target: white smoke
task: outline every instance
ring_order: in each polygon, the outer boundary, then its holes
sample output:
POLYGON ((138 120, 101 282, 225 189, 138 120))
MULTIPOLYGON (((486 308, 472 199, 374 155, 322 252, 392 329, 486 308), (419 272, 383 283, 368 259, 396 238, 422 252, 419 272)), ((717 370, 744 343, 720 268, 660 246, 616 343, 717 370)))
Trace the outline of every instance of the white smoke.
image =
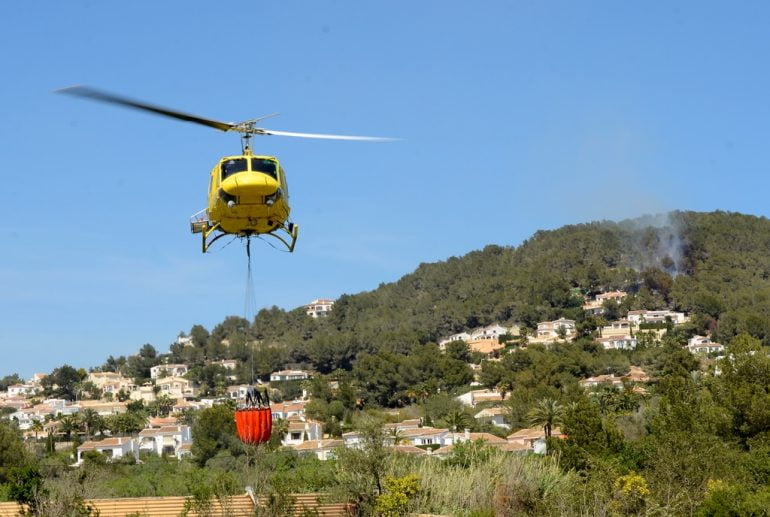
POLYGON ((630 245, 626 252, 629 265, 638 271, 654 268, 660 269, 674 276, 684 272, 684 261, 685 243, 682 236, 682 219, 676 211, 663 214, 646 215, 636 219, 621 222, 620 225, 628 230, 630 235, 630 245))

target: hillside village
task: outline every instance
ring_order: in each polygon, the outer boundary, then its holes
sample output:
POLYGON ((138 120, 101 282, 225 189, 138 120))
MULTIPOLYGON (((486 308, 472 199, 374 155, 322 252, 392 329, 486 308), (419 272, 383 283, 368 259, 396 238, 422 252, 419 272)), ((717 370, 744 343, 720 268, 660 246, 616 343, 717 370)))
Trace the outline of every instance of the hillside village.
MULTIPOLYGON (((80 383, 81 396, 74 400, 44 397, 44 374, 36 374, 26 382, 9 385, 0 395, 0 406, 31 441, 46 435, 60 441, 58 449, 71 445, 73 436, 77 441, 72 463, 79 466, 88 452, 98 452, 113 460, 147 453, 172 456, 181 459, 192 455, 193 436, 185 415, 222 403, 243 404, 249 384, 237 383, 238 360, 208 361, 224 372, 224 397, 201 396, 200 386, 189 378, 190 365, 162 363, 149 368, 150 377, 146 382, 138 383, 118 372, 92 370, 80 383), (130 411, 132 404, 154 409, 155 414, 133 430, 121 428, 119 418, 130 411)), ((418 418, 385 424, 391 436, 387 443, 400 452, 442 458, 450 454, 454 444, 479 440, 504 451, 543 454, 546 449, 546 436, 541 428, 511 428, 504 403, 510 393, 500 387, 480 389, 479 375, 481 363, 499 361, 504 354, 536 345, 548 347, 568 347, 577 334, 576 321, 564 318, 540 322, 532 329, 517 325, 493 324, 450 335, 439 340, 438 347, 445 354, 448 346, 466 346, 479 363, 469 363, 475 378, 455 399, 471 411, 475 420, 499 431, 495 434, 488 432, 471 432, 470 426, 435 428, 418 418)), ((270 373, 268 382, 257 382, 280 400, 282 387, 292 383, 302 394, 296 399, 274 402, 270 405, 274 422, 286 422, 280 429, 280 443, 302 455, 311 454, 324 461, 338 447, 357 447, 358 433, 354 430, 333 435, 307 413, 306 408, 311 399, 308 383, 318 373, 300 369, 284 369, 270 373)), ((594 333, 594 341, 606 350, 632 351, 641 343, 656 344, 667 331, 687 322, 689 318, 683 313, 663 309, 659 310, 629 310, 622 318, 605 321, 594 333)), ((608 388, 618 390, 630 389, 641 395, 648 393, 644 386, 650 379, 641 367, 632 365, 627 373, 592 376, 581 379, 579 384, 591 393, 608 388)), ((622 291, 609 291, 585 300, 583 308, 586 314, 598 318, 617 311, 617 306, 627 295, 622 291)), ((706 336, 694 335, 684 347, 695 356, 716 360, 721 359, 725 347, 706 336)), ((307 316, 314 318, 325 317, 333 310, 334 300, 318 299, 305 306, 307 316)), ((192 338, 183 334, 176 340, 179 346, 192 346, 192 338)), ((328 379, 329 389, 336 389, 338 383, 328 379)), ((562 436, 557 427, 552 436, 562 436)))
POLYGON ((198 324, 179 334, 164 352, 147 343, 131 356, 110 357, 88 370, 66 364, 25 380, 13 374, 0 378, 0 454, 7 465, 30 464, 30 470, 0 470, 0 511, 29 483, 44 482, 52 503, 74 494, 70 507, 95 498, 180 496, 176 516, 202 486, 209 501, 223 495, 257 501, 243 492, 250 485, 267 502, 280 500, 286 492, 331 494, 340 511, 351 506, 376 515, 380 505, 399 500, 397 516, 409 511, 449 515, 528 515, 760 515, 770 504, 770 422, 764 409, 770 404, 770 318, 770 224, 764 219, 736 214, 671 213, 665 230, 632 223, 591 223, 538 233, 517 248, 492 246, 441 262, 422 265, 399 280, 359 294, 317 299, 293 310, 262 308, 251 321, 231 315, 209 330, 198 324), (252 385, 270 394, 273 433, 267 445, 249 446, 239 441, 233 415, 252 385))

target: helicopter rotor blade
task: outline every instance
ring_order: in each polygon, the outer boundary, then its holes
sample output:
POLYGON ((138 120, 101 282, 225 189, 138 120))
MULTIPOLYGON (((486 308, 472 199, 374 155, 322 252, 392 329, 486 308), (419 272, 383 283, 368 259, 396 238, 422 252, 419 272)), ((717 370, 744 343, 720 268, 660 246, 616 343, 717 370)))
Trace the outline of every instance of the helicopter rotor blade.
POLYGON ((274 130, 260 128, 258 134, 295 137, 321 139, 339 140, 360 141, 366 141, 379 142, 394 141, 398 139, 384 137, 360 136, 322 134, 305 133, 274 130))
POLYGON ((204 118, 159 106, 142 102, 125 97, 83 86, 74 86, 57 90, 56 93, 62 93, 114 104, 146 111, 165 116, 185 121, 203 125, 224 131, 230 131, 237 125, 233 124, 204 118))

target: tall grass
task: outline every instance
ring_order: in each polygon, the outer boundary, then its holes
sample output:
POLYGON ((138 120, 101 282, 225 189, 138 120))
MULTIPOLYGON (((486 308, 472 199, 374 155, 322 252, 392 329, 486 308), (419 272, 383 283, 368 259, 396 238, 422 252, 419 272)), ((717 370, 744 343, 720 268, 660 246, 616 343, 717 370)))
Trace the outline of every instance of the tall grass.
POLYGON ((484 455, 482 460, 464 465, 458 465, 435 458, 412 458, 399 455, 391 465, 394 474, 413 473, 419 475, 421 482, 421 491, 415 499, 413 510, 417 512, 464 516, 489 514, 498 515, 563 515, 572 513, 569 494, 573 494, 578 480, 573 474, 561 472, 554 458, 514 454, 493 450, 484 455))

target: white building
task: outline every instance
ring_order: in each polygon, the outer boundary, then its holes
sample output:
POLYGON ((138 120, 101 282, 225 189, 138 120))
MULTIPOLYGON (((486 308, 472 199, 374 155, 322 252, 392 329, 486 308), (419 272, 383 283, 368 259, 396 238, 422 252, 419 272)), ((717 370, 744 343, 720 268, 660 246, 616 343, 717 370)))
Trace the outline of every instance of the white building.
POLYGON ((470 335, 470 340, 487 339, 499 339, 500 336, 507 334, 512 334, 510 335, 518 334, 519 328, 517 327, 505 327, 495 323, 495 324, 490 325, 473 330, 470 335))
POLYGON ((173 455, 179 459, 182 454, 182 447, 183 445, 192 443, 191 432, 190 427, 186 425, 174 425, 155 428, 142 429, 137 437, 138 447, 138 451, 150 452, 160 455, 173 455))
POLYGON ((138 456, 138 452, 137 445, 134 439, 130 437, 115 437, 105 439, 97 442, 93 441, 87 441, 77 448, 77 460, 76 465, 82 464, 83 460, 83 454, 89 451, 96 451, 106 455, 109 459, 114 460, 130 455, 138 456))
POLYGON ((316 299, 309 303, 305 305, 306 314, 314 318, 322 317, 327 316, 332 309, 335 301, 331 299, 322 298, 320 299, 316 299))
POLYGON ((150 371, 152 379, 155 379, 165 377, 180 377, 186 374, 189 369, 187 365, 183 364, 166 364, 162 365, 158 365, 151 367, 150 371))
POLYGON ((687 318, 684 313, 667 310, 657 310, 653 311, 649 310, 636 310, 628 312, 627 319, 634 324, 638 325, 641 323, 665 323, 669 317, 673 324, 678 325, 686 322, 687 318))
POLYGON ((270 376, 270 382, 292 381, 299 380, 304 380, 308 379, 311 375, 307 372, 302 370, 283 370, 281 371, 273 372, 270 376))
POLYGON ((511 426, 505 422, 505 409, 497 407, 487 408, 482 410, 473 417, 478 420, 481 419, 488 419, 491 423, 497 427, 508 429, 511 426))
POLYGON ((171 376, 158 379, 156 386, 160 388, 159 395, 161 394, 166 395, 173 399, 186 398, 195 398, 198 394, 199 390, 193 381, 191 381, 182 377, 171 376))
POLYGON ((609 322, 609 325, 603 326, 600 330, 600 334, 602 337, 619 336, 628 335, 631 333, 633 326, 632 322, 626 319, 622 319, 615 321, 609 322))
POLYGON ((473 390, 456 397, 455 398, 463 404, 470 407, 474 407, 478 404, 484 402, 500 402, 504 400, 502 394, 497 391, 484 389, 482 390, 473 390))
POLYGON ((294 446, 299 445, 309 440, 319 440, 323 438, 322 424, 318 421, 293 417, 288 420, 289 425, 288 430, 281 443, 285 446, 294 446))
POLYGON ((559 337, 559 332, 561 331, 565 333, 565 337, 569 338, 576 334, 576 321, 563 318, 557 319, 559 320, 542 322, 538 323, 537 332, 537 337, 541 339, 555 339, 559 337))
POLYGON ((460 332, 462 333, 457 333, 449 336, 440 340, 438 344, 441 350, 445 350, 446 344, 455 341, 463 341, 467 343, 471 339, 471 335, 466 332, 460 332))
POLYGON ((692 354, 703 354, 720 353, 724 352, 724 346, 718 343, 713 342, 709 337, 696 335, 689 339, 686 347, 692 354))
POLYGON ((301 456, 304 455, 314 455, 320 460, 324 461, 332 458, 336 449, 340 447, 344 447, 344 441, 340 439, 321 439, 317 440, 309 440, 291 447, 301 456))
POLYGON ((638 343, 637 338, 625 335, 613 336, 599 338, 595 340, 602 345, 605 350, 632 350, 636 348, 638 343))
POLYGON ((16 384, 8 386, 7 393, 7 397, 10 398, 28 397, 33 396, 38 393, 42 391, 42 389, 39 385, 30 383, 26 383, 24 384, 16 384))
POLYGON ((604 313, 604 309, 603 305, 605 301, 612 300, 619 302, 626 297, 626 293, 622 291, 610 291, 612 292, 601 293, 596 295, 595 299, 587 302, 583 305, 583 310, 591 313, 595 315, 599 315, 604 313))

